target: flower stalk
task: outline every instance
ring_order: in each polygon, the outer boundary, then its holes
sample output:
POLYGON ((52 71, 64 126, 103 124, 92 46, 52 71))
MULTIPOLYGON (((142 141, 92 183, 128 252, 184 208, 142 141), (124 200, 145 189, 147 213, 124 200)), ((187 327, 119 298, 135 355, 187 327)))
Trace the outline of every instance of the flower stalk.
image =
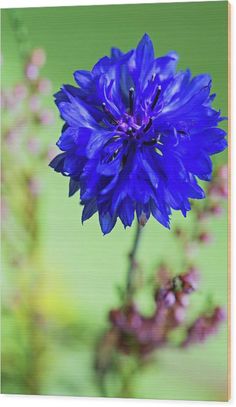
POLYGON ((126 286, 127 298, 129 301, 132 297, 134 290, 135 272, 137 268, 137 263, 136 258, 138 249, 140 244, 141 232, 143 228, 143 226, 138 222, 137 221, 136 229, 134 237, 132 249, 129 255, 129 263, 127 273, 127 282, 126 286))

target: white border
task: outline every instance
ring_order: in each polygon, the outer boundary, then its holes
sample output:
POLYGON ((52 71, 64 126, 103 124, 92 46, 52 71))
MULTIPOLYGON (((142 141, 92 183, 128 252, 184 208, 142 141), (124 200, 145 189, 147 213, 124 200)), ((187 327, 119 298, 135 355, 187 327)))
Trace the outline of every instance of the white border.
MULTIPOLYGON (((199 1, 204 2, 205 0, 147 0, 149 1, 141 0, 83 0, 67 0, 69 1, 61 0, 32 0, 17 0, 1 0, 1 8, 36 7, 53 7, 63 6, 94 5, 104 5, 125 4, 129 4, 160 3, 166 3, 189 2, 194 2, 199 1)), ((216 1, 218 0, 206 0, 208 1, 216 1)))
MULTIPOLYGON (((155 406, 161 407, 184 406, 190 407, 208 405, 211 407, 219 406, 222 402, 175 401, 124 399, 85 398, 45 396, 23 396, 1 395, 0 406, 7 407, 15 406, 24 407, 32 406, 37 407, 41 407, 42 403, 46 407, 54 407, 75 406, 88 407, 95 406, 99 407, 112 405, 119 407, 127 407, 136 405, 140 407, 155 406)), ((102 0, 104 1, 96 0, 70 0, 66 2, 65 0, 32 0, 5 0, 1 0, 1 8, 32 7, 48 7, 80 5, 117 4, 158 3, 185 2, 189 0, 174 0, 176 1, 164 0, 159 1, 157 0, 102 0)), ((236 157, 236 144, 234 140, 236 136, 236 108, 234 100, 236 85, 236 58, 236 0, 231 0, 232 34, 232 63, 231 70, 232 80, 231 82, 232 96, 231 117, 232 121, 231 140, 232 172, 232 200, 231 204, 232 208, 236 208, 236 188, 235 175, 236 161, 234 157, 236 157)), ((232 302, 231 307, 233 312, 236 303, 235 296, 236 273, 235 262, 236 251, 235 250, 236 245, 235 243, 236 225, 234 213, 231 214, 232 228, 232 267, 231 280, 232 302)), ((235 390, 233 384, 236 377, 236 359, 233 345, 236 341, 235 323, 234 322, 235 316, 232 311, 232 385, 230 405, 235 404, 235 390)), ((205 0, 193 0, 196 2, 205 0)))

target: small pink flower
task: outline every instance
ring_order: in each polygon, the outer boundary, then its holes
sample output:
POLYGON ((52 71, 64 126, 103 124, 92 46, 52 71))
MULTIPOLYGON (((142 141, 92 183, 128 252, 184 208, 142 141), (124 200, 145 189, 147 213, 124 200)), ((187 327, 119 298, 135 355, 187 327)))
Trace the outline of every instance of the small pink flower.
POLYGON ((210 233, 206 232, 201 232, 198 237, 198 239, 201 243, 208 244, 212 243, 213 239, 213 237, 210 233))
POLYGON ((40 150, 41 144, 39 139, 35 137, 30 137, 28 140, 27 145, 29 152, 34 155, 38 154, 40 150))
POLYGON ((41 105, 41 101, 39 97, 36 95, 32 95, 30 99, 29 100, 29 107, 32 112, 36 112, 40 109, 41 105))
POLYGON ((36 48, 38 49, 34 49, 31 56, 31 60, 32 64, 36 65, 37 67, 41 67, 45 64, 46 60, 46 56, 45 51, 41 48, 36 48))
POLYGON ((11 129, 8 133, 6 137, 6 143, 10 149, 14 151, 19 148, 20 143, 21 139, 19 136, 19 131, 18 133, 17 129, 11 129))
POLYGON ((176 298, 173 292, 172 291, 168 291, 164 297, 164 302, 166 306, 167 307, 171 307, 175 304, 176 298))
POLYGON ((39 115, 39 119, 41 123, 41 124, 46 125, 51 125, 54 121, 54 116, 52 111, 48 110, 43 110, 39 115))
POLYGON ((174 309, 174 314, 176 322, 179 324, 181 324, 184 320, 186 316, 186 312, 185 308, 180 306, 181 307, 176 307, 175 311, 174 309))
POLYGON ((15 97, 18 101, 24 100, 26 97, 28 93, 27 87, 23 84, 19 83, 20 84, 17 84, 13 90, 13 93, 15 97))
POLYGON ((216 307, 213 315, 213 319, 218 322, 224 322, 226 319, 226 312, 224 308, 220 307, 216 307))
POLYGON ((43 94, 47 94, 50 93, 52 85, 51 86, 51 82, 50 80, 46 78, 43 78, 39 80, 38 85, 38 91, 43 94))
POLYGON ((39 70, 37 66, 33 64, 32 65, 31 63, 27 65, 25 70, 25 74, 28 80, 29 79, 31 81, 35 81, 38 77, 39 73, 39 70))
POLYGON ((223 209, 219 204, 215 204, 211 206, 210 209, 211 214, 213 214, 213 215, 218 217, 221 216, 224 210, 223 209))
POLYGON ((209 218, 209 213, 206 211, 200 211, 197 215, 197 217, 199 221, 203 221, 207 220, 208 216, 209 218))
POLYGON ((15 94, 11 91, 6 91, 5 93, 5 97, 3 99, 3 103, 4 103, 6 108, 10 110, 14 110, 16 107, 18 103, 18 101, 14 95, 15 94))
POLYGON ((214 334, 217 332, 220 325, 226 318, 224 309, 220 307, 216 307, 209 316, 208 313, 200 315, 193 323, 188 329, 186 338, 182 344, 183 347, 186 347, 192 344, 197 343, 201 343, 205 341, 209 336, 214 334))
POLYGON ((227 180, 228 178, 228 166, 226 165, 222 165, 224 166, 220 167, 218 173, 221 179, 223 180, 227 180))
POLYGON ((53 159, 54 158, 56 153, 57 153, 57 151, 55 147, 56 146, 51 146, 46 153, 47 157, 49 161, 53 159))
POLYGON ((180 304, 184 307, 187 307, 189 304, 189 296, 185 294, 181 294, 183 295, 179 296, 179 300, 178 298, 180 304))

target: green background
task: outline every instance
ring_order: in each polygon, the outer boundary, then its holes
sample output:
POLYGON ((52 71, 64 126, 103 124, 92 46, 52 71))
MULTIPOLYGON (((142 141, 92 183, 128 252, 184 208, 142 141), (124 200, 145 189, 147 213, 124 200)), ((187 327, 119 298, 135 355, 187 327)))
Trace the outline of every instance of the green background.
MULTIPOLYGON (((124 230, 119 223, 111 233, 103 238, 96 215, 82 226, 80 221, 81 213, 78 196, 68 199, 68 179, 55 173, 47 165, 36 172, 45 181, 40 209, 40 226, 43 269, 42 274, 43 288, 40 292, 40 306, 51 322, 41 384, 41 394, 96 396, 98 392, 93 380, 92 362, 94 342, 106 325, 106 318, 108 310, 118 304, 118 297, 115 287, 125 282, 127 255, 132 241, 133 229, 124 230), (57 334, 64 331, 65 337, 57 334)), ((213 81, 213 92, 217 93, 215 108, 221 108, 223 115, 227 115, 227 24, 228 2, 216 2, 74 7, 21 9, 17 11, 28 29, 31 47, 43 47, 47 54, 47 62, 42 74, 52 80, 54 94, 63 83, 73 83, 72 73, 77 69, 90 69, 101 56, 108 55, 112 45, 126 51, 134 47, 145 32, 151 36, 158 56, 175 49, 180 56, 179 69, 185 69, 189 67, 194 75, 206 72, 211 74, 213 81)), ((149 398, 225 400, 227 396, 227 335, 226 324, 217 336, 209 339, 207 343, 185 352, 174 350, 161 351, 154 366, 136 377, 136 396, 149 398)), ((227 221, 226 214, 221 218, 211 221, 210 227, 214 235, 214 243, 200 250, 197 262, 202 271, 201 291, 192 302, 194 307, 204 302, 204 296, 213 293, 215 299, 222 305, 227 304, 227 221)), ((171 233, 153 220, 146 225, 139 256, 147 274, 152 274, 156 263, 168 256, 169 263, 177 273, 181 270, 182 253, 171 233)), ((4 60, 2 81, 5 87, 11 85, 21 78, 22 67, 17 44, 10 22, 9 10, 3 10, 2 15, 2 52, 4 60)), ((47 104, 54 109, 57 121, 44 135, 46 143, 55 143, 60 133, 62 123, 54 106, 52 97, 48 97, 47 104)), ((4 296, 8 295, 14 282, 7 277, 11 270, 9 265, 6 269, 4 296)), ((12 393, 22 391, 14 383, 5 381, 2 391, 12 393)), ((140 298, 140 306, 148 313, 153 305, 147 295, 140 298)), ((191 222, 191 212, 185 220, 175 213, 172 218, 173 224, 191 222)), ((14 336, 14 329, 6 324, 5 329, 7 336, 14 336)), ((225 152, 213 161, 226 162, 227 156, 225 152)))

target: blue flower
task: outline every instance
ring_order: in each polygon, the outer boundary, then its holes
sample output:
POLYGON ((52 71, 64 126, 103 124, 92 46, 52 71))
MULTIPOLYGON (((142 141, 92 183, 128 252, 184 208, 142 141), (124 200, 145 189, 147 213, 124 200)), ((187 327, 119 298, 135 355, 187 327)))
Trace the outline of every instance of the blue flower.
POLYGON ((181 211, 184 216, 191 208, 189 199, 202 199, 205 195, 197 180, 211 181, 212 171, 211 155, 221 152, 226 148, 225 131, 217 127, 222 118, 220 113, 211 107, 215 94, 211 95, 211 78, 207 73, 192 78, 189 70, 176 72, 178 57, 174 51, 162 57, 155 58, 152 40, 145 34, 135 49, 124 54, 118 49, 112 48, 110 57, 106 56, 99 60, 91 71, 78 70, 73 75, 78 86, 64 85, 54 97, 61 116, 65 123, 57 145, 63 152, 54 158, 49 165, 56 171, 70 177, 69 196, 79 191, 83 207, 82 222, 91 217, 97 211, 103 234, 110 233, 119 217, 125 227, 131 225, 136 215, 140 223, 145 223, 152 214, 163 225, 169 228, 172 209, 181 211))

